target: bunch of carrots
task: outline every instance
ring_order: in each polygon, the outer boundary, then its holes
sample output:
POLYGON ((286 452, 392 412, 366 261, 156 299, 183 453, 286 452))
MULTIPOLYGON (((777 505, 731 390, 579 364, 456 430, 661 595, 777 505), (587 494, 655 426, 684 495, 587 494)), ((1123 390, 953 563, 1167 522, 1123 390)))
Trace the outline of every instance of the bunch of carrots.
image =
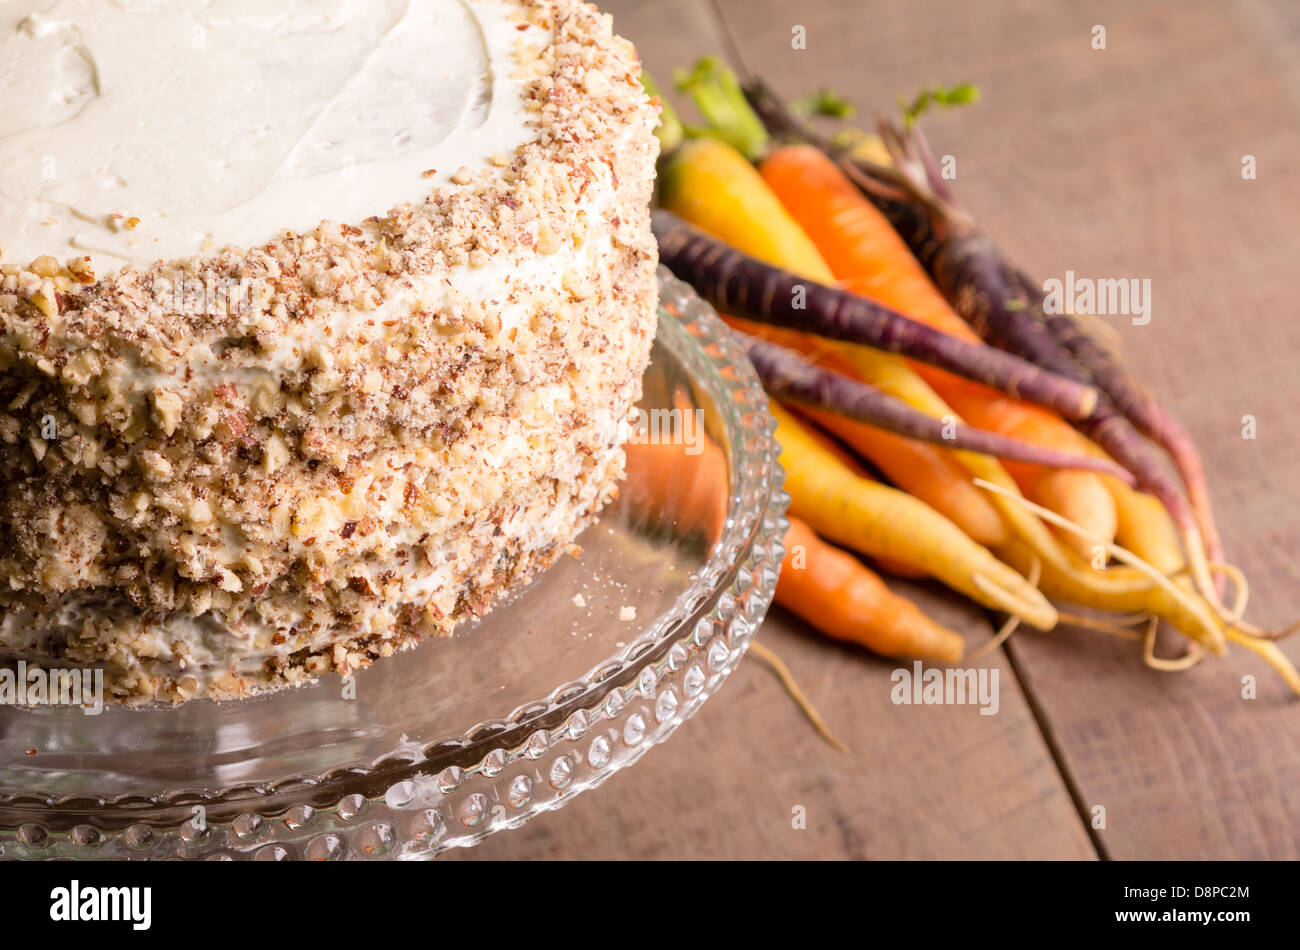
POLYGON ((706 59, 678 80, 705 117, 706 127, 685 129, 666 104, 656 228, 663 262, 717 307, 740 340, 770 395, 792 508, 778 601, 833 637, 860 643, 883 655, 958 662, 964 640, 894 592, 853 551, 892 573, 933 578, 980 604, 1008 615, 1003 637, 1020 622, 1048 631, 1063 619, 1145 640, 1145 662, 1164 670, 1184 668, 1235 643, 1260 655, 1300 694, 1300 675, 1268 633, 1245 622, 1246 581, 1222 557, 1198 457, 1182 430, 1071 317, 1045 315, 1033 286, 974 225, 938 174, 910 111, 902 128, 884 122, 874 143, 850 150, 817 137, 763 86, 746 89, 716 60, 706 59), (1162 619, 1187 636, 1187 653, 1172 660, 1155 656, 1153 634, 1162 619), (1069 604, 1106 612, 1110 621, 1063 612, 1069 604), (1233 604, 1223 603, 1225 578, 1235 582, 1233 604), (1163 450, 1180 476, 1172 479, 1158 454, 1163 450), (1140 620, 1148 625, 1144 638, 1127 628, 1140 620))

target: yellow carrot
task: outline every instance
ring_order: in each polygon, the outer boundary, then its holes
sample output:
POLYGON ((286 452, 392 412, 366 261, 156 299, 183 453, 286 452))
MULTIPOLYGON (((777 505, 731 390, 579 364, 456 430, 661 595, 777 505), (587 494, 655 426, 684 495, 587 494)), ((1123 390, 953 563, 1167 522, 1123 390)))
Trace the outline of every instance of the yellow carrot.
POLYGON ((874 557, 884 557, 922 570, 983 605, 1015 614, 1039 629, 1050 629, 1056 624, 1056 611, 1032 584, 966 535, 956 525, 911 495, 856 476, 823 447, 788 413, 773 404, 787 487, 792 497, 791 511, 828 539, 874 557))
POLYGON ((998 512, 972 483, 969 477, 945 450, 896 435, 830 412, 806 409, 803 413, 872 462, 887 478, 953 521, 974 540, 987 547, 996 547, 1009 539, 1006 528, 998 512))
MULTIPOLYGON (((1090 543, 1103 545, 1113 554, 1120 555, 1131 565, 1135 556, 1143 564, 1136 568, 1152 576, 1153 585, 1150 589, 1113 592, 1104 597, 1078 582, 1075 577, 1058 570, 1054 564, 1045 565, 1039 582, 1042 589, 1055 599, 1085 606, 1126 613, 1148 613, 1165 619, 1186 635, 1200 643, 1216 656, 1226 652, 1225 634, 1219 619, 1205 600, 1192 587, 1189 579, 1170 578, 1165 571, 1134 551, 1122 550, 1099 538, 1087 538, 1090 543)), ((1018 539, 1000 551, 1004 558, 1022 570, 1028 570, 1037 560, 1025 544, 1018 539)), ((992 494, 1016 505, 1027 506, 1013 491, 996 486, 992 494)), ((1057 526, 1077 530, 1061 523, 1061 516, 1039 506, 1039 513, 1057 526)), ((1159 559, 1163 565, 1173 565, 1172 552, 1164 552, 1159 559)), ((1103 576, 1113 574, 1117 568, 1094 572, 1103 576)), ((1133 499, 1140 497, 1134 490, 1133 499)))
MULTIPOLYGON (((1020 548, 1041 561, 1045 576, 1059 577, 1082 591, 1087 591, 1090 600, 1103 600, 1116 596, 1129 596, 1153 590, 1154 586, 1150 578, 1132 568, 1120 566, 1098 571, 1065 548, 1046 525, 1023 507, 1002 496, 994 495, 990 499, 1002 515, 1020 548)), ((864 380, 934 416, 960 418, 902 359, 844 343, 834 347, 864 380)), ((1018 496, 1020 491, 1001 463, 992 457, 970 452, 953 450, 953 454, 973 477, 983 479, 1018 496)), ((1014 563, 1022 570, 1028 570, 1029 561, 1019 556, 1014 563)))
POLYGON ((661 168, 659 202, 664 207, 730 245, 764 261, 821 283, 834 283, 831 272, 812 243, 750 163, 734 148, 714 138, 688 140, 661 168))
MULTIPOLYGON (((998 511, 973 484, 969 475, 946 449, 902 437, 833 413, 800 407, 797 414, 813 420, 871 462, 895 484, 925 502, 958 525, 974 540, 988 547, 1003 543, 1007 538, 1006 528, 998 511)), ((854 376, 853 367, 826 347, 825 342, 798 332, 727 316, 724 320, 737 329, 799 351, 824 368, 854 376)))

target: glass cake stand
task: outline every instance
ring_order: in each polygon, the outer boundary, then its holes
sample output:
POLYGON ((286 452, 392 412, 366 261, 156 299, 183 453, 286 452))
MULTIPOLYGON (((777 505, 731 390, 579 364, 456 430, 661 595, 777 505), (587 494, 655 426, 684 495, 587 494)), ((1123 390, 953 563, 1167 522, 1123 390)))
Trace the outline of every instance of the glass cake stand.
POLYGON ((0 856, 7 858, 377 859, 422 857, 470 844, 560 806, 635 761, 689 718, 735 668, 773 596, 782 550, 786 502, 765 396, 749 365, 716 316, 688 287, 662 270, 658 337, 645 382, 643 425, 633 428, 628 477, 618 498, 580 539, 581 556, 565 556, 527 587, 457 634, 375 663, 355 677, 352 697, 332 674, 314 686, 237 701, 139 709, 107 708, 96 717, 70 707, 0 707, 0 856))

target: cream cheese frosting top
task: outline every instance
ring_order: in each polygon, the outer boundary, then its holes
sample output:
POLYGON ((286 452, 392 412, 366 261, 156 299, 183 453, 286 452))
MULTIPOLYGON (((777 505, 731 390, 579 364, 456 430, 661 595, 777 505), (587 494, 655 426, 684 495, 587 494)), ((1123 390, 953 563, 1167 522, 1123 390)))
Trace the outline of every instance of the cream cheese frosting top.
POLYGON ((183 257, 225 246, 253 247, 289 230, 309 230, 324 220, 357 223, 403 202, 418 200, 465 168, 478 170, 535 136, 515 66, 516 25, 509 0, 288 0, 272 5, 250 0, 0 0, 0 261, 25 265, 39 255, 92 257, 98 270, 183 257))

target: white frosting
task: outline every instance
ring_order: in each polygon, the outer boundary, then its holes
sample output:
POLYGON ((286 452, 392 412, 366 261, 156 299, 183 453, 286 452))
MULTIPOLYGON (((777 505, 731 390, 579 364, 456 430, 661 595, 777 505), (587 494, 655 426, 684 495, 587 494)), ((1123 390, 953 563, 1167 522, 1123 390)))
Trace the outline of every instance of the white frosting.
POLYGON ((533 134, 513 56, 517 42, 545 43, 550 38, 517 30, 508 0, 287 0, 273 5, 245 0, 0 0, 0 241, 4 262, 25 264, 45 253, 61 259, 90 253, 100 268, 185 256, 229 244, 246 247, 266 242, 285 229, 309 230, 325 219, 354 223, 419 198, 464 167, 483 168, 494 155, 509 155, 533 134))
MULTIPOLYGON (((509 254, 480 267, 457 267, 410 281, 409 287, 393 292, 370 312, 341 308, 324 318, 293 323, 275 343, 263 346, 250 366, 218 357, 209 346, 192 347, 186 358, 163 369, 141 369, 129 382, 137 398, 142 399, 154 388, 169 388, 180 392, 203 391, 221 382, 245 384, 280 378, 303 367, 313 346, 335 347, 351 335, 373 336, 374 326, 405 322, 417 313, 454 309, 458 300, 480 301, 492 311, 504 331, 526 327, 536 313, 538 298, 553 295, 558 300, 567 297, 565 274, 588 273, 601 266, 600 255, 617 235, 606 215, 600 212, 616 201, 617 186, 609 167, 599 163, 588 168, 591 178, 581 198, 568 210, 569 216, 584 214, 589 237, 580 247, 564 246, 548 256, 522 245, 509 254)), ((217 308, 237 309, 251 305, 252 286, 233 284, 212 289, 211 297, 217 308)), ((179 269, 163 276, 176 295, 184 293, 186 275, 179 269)), ((535 222, 528 227, 535 246, 539 238, 535 222)))

